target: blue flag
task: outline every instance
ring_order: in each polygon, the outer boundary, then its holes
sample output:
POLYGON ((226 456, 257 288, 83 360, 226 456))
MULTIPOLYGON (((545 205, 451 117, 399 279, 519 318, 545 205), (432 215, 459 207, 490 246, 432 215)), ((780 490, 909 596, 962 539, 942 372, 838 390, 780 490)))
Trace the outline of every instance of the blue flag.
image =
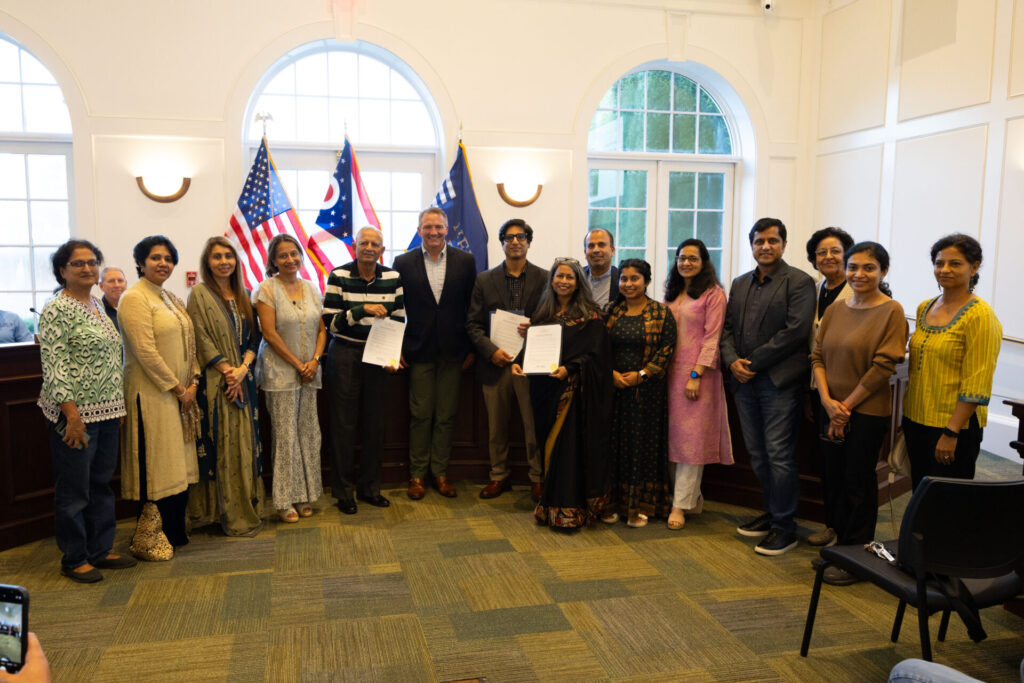
MULTIPOLYGON (((434 200, 432 205, 441 208, 446 214, 449 226, 448 243, 453 246, 468 251, 474 256, 478 273, 488 269, 487 243, 488 237, 485 225, 477 203, 464 147, 460 140, 456 159, 434 200)), ((421 240, 417 233, 409 244, 408 250, 420 248, 421 240)))

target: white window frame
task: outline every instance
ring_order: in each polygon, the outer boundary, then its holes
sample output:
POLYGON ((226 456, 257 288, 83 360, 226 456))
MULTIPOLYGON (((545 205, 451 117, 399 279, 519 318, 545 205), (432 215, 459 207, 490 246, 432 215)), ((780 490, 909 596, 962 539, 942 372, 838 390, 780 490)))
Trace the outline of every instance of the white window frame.
MULTIPOLYGON (((647 172, 647 199, 645 233, 645 259, 652 267, 652 296, 660 301, 664 293, 664 284, 670 268, 675 266, 667 260, 667 251, 679 245, 669 243, 669 172, 720 173, 724 174, 721 263, 718 275, 721 282, 728 283, 732 278, 733 218, 735 162, 714 157, 712 161, 706 159, 707 155, 699 155, 705 160, 698 160, 688 155, 671 154, 665 155, 647 155, 638 159, 636 154, 617 154, 611 155, 589 155, 588 176, 591 170, 639 170, 647 172)), ((622 246, 616 240, 616 249, 622 246)))
MULTIPOLYGON (((245 110, 245 119, 242 129, 243 157, 249 159, 249 167, 259 148, 259 140, 251 140, 252 127, 262 125, 255 121, 257 103, 267 85, 285 68, 311 55, 332 52, 349 52, 375 59, 392 69, 408 81, 426 107, 434 127, 435 141, 433 145, 399 145, 363 144, 355 140, 351 141, 361 171, 414 171, 422 174, 421 210, 431 204, 445 172, 442 157, 444 130, 434 97, 418 74, 399 57, 379 46, 362 41, 352 44, 326 39, 304 44, 285 54, 266 71, 253 89, 245 110)), ((266 131, 270 153, 278 170, 291 169, 311 170, 323 168, 325 192, 328 186, 328 179, 336 167, 340 146, 339 141, 316 141, 312 142, 274 141, 272 121, 267 124, 266 131)), ((405 250, 408 244, 392 244, 391 235, 385 235, 385 263, 405 250)), ((308 225, 309 220, 303 220, 303 226, 309 234, 319 228, 315 223, 308 225)), ((294 205, 298 198, 288 197, 294 205)))
MULTIPOLYGON (((384 151, 371 147, 356 153, 361 173, 380 171, 410 171, 420 173, 422 178, 421 210, 430 204, 437 190, 438 164, 438 153, 411 148, 388 148, 384 151)), ((306 170, 323 169, 324 191, 329 187, 329 179, 335 168, 340 150, 332 149, 314 149, 285 146, 271 153, 278 171, 295 169, 306 170)), ((394 257, 404 252, 409 243, 397 244, 390 234, 385 234, 385 264, 389 266, 394 257)), ((308 234, 319 227, 300 214, 303 226, 308 234)), ((249 149, 250 164, 255 157, 259 146, 249 149)), ((289 197, 295 209, 297 198, 289 197)), ((356 229, 364 226, 352 226, 356 229)))

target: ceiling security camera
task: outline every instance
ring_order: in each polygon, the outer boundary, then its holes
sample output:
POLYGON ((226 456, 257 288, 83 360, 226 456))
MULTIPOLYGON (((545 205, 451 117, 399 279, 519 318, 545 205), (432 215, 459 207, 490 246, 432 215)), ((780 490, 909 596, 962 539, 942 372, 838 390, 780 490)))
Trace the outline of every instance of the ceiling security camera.
POLYGON ((773 0, 762 0, 760 4, 761 4, 762 11, 766 14, 772 13, 774 6, 773 0))

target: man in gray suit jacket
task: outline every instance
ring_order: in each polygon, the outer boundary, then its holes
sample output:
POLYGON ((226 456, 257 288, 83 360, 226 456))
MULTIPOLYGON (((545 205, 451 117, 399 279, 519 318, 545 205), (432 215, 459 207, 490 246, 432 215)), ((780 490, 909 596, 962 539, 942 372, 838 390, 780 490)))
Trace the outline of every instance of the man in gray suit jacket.
POLYGON ((723 363, 729 367, 735 403, 752 468, 762 487, 764 514, 738 527, 737 531, 744 536, 762 538, 755 548, 756 553, 772 556, 781 555, 797 545, 795 515, 799 498, 799 479, 796 448, 802 401, 809 374, 807 340, 814 316, 815 290, 812 278, 781 260, 786 244, 786 228, 779 219, 763 218, 755 223, 748 236, 757 265, 754 270, 738 277, 732 282, 720 346, 723 363))
POLYGON ((532 315, 546 284, 547 272, 528 262, 526 256, 533 239, 533 228, 521 219, 511 219, 502 225, 498 234, 506 258, 502 264, 477 276, 467 317, 466 331, 477 352, 477 374, 483 390, 489 425, 490 482, 480 493, 481 498, 494 498, 510 488, 508 460, 508 426, 513 396, 517 401, 522 418, 533 498, 539 501, 542 481, 541 461, 535 434, 528 379, 511 375, 512 355, 497 346, 489 337, 491 313, 499 309, 527 316, 532 315))

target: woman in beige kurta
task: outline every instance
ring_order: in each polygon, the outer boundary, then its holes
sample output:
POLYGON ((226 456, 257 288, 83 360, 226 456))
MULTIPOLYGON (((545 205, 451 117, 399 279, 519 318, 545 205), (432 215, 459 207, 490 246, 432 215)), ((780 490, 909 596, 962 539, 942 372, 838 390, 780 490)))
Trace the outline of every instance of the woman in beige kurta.
POLYGON ((188 485, 198 480, 196 449, 199 415, 195 401, 198 366, 196 359, 194 331, 182 301, 162 287, 177 263, 177 252, 171 242, 163 236, 152 236, 138 242, 133 251, 140 280, 122 295, 118 309, 118 320, 125 343, 125 399, 127 415, 122 433, 121 464, 122 497, 140 500, 140 519, 132 545, 133 555, 148 560, 170 559, 173 554, 171 548, 188 544, 185 522, 188 485))

